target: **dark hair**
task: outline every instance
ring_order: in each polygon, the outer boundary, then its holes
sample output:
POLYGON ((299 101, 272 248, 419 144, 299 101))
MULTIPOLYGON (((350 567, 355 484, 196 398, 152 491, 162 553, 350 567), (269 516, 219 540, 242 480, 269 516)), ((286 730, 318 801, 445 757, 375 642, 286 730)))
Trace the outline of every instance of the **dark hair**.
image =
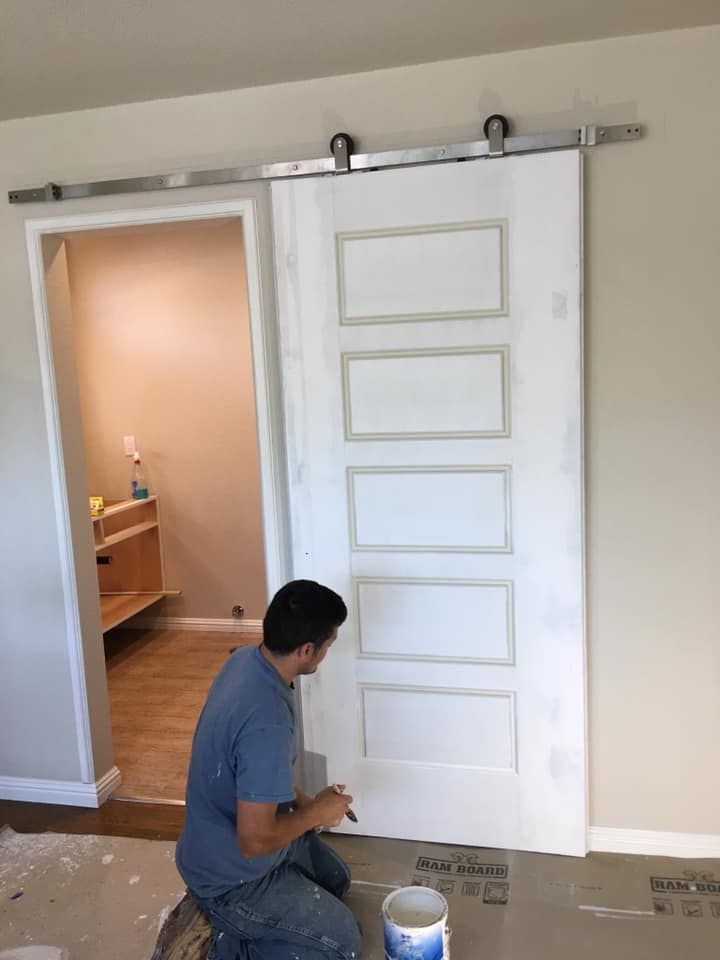
POLYGON ((270 604, 263 621, 263 644, 273 653, 285 655, 308 643, 320 647, 347 618, 347 608, 341 597, 332 590, 313 581, 297 580, 288 583, 277 592, 270 604))

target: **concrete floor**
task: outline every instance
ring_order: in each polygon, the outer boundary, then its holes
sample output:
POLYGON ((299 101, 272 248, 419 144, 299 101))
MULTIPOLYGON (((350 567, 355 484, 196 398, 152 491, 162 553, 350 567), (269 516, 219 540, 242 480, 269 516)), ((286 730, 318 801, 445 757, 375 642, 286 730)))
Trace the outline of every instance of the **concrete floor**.
MULTIPOLYGON (((720 952, 720 862, 592 855, 587 860, 335 835, 327 838, 352 867, 353 885, 348 902, 366 931, 362 960, 383 960, 381 909, 383 898, 396 887, 417 883, 441 891, 449 902, 452 960, 669 960, 692 956, 694 960, 716 960, 720 952)), ((174 843, 135 839, 55 834, 17 834, 8 829, 0 832, 0 960, 149 960, 161 925, 185 891, 173 863, 174 843)))

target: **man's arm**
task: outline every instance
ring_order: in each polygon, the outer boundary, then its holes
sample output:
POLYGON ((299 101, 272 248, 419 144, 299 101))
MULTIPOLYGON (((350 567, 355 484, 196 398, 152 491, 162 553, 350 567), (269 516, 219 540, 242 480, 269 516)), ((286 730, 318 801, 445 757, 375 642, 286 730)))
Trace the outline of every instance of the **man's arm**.
POLYGON ((329 787, 312 800, 300 791, 307 803, 303 803, 293 812, 282 814, 277 813, 277 804, 251 802, 238 800, 236 804, 237 814, 237 840, 242 856, 251 859, 271 853, 284 847, 308 831, 320 826, 338 826, 352 801, 351 796, 336 793, 333 788, 329 787))
POLYGON ((306 807, 313 802, 313 798, 306 794, 297 784, 295 787, 295 798, 294 807, 296 811, 306 807))

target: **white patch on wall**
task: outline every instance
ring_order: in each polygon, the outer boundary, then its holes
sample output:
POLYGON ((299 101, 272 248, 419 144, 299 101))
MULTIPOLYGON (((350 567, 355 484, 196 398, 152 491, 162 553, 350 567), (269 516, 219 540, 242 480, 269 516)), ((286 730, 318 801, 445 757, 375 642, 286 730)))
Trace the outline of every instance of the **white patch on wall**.
POLYGON ((553 319, 560 320, 566 320, 568 315, 568 300, 566 294, 558 291, 553 291, 552 296, 552 311, 553 319))

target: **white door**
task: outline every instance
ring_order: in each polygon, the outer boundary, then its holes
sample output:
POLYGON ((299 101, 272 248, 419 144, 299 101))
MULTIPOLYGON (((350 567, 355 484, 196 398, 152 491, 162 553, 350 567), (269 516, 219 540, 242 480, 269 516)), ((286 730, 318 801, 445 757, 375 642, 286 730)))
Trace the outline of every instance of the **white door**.
POLYGON ((575 151, 280 183, 272 186, 295 576, 323 581, 346 597, 351 616, 320 672, 302 682, 305 749, 327 758, 328 779, 349 784, 360 824, 341 828, 361 834, 582 855, 586 853, 586 788, 583 599, 580 232, 581 157, 575 151))

